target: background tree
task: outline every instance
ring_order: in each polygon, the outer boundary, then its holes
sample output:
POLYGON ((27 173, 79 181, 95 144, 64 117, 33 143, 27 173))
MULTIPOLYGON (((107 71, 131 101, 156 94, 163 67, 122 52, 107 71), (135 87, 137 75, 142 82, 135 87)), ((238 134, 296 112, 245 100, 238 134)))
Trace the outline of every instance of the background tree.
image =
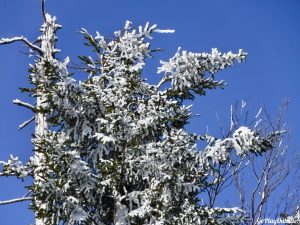
POLYGON ((153 52, 145 38, 149 38, 152 32, 169 33, 171 30, 160 30, 148 24, 138 30, 131 28, 131 23, 127 21, 123 30, 116 32, 114 39, 106 39, 98 33, 94 38, 85 29, 81 32, 96 54, 95 59, 84 56, 80 57, 90 76, 88 80, 80 83, 71 78, 67 70, 68 59, 60 63, 55 57, 55 32, 59 27, 51 15, 45 14, 41 37, 33 43, 22 37, 1 40, 1 44, 23 41, 37 56, 35 63, 30 69, 29 78, 34 88, 22 89, 29 92, 38 99, 36 106, 19 101, 14 102, 31 109, 36 115, 37 131, 34 136, 35 155, 24 167, 14 156, 7 162, 3 162, 3 175, 15 175, 22 179, 27 175, 34 176, 34 183, 29 187, 33 200, 32 206, 36 214, 36 224, 57 224, 62 221, 68 224, 147 224, 199 224, 239 222, 244 219, 237 214, 238 210, 234 208, 210 208, 200 204, 201 200, 198 196, 206 186, 211 186, 210 178, 214 176, 217 166, 229 160, 229 153, 234 147, 239 155, 263 152, 270 149, 282 132, 275 131, 264 137, 259 136, 257 132, 243 126, 233 132, 233 137, 218 139, 205 135, 188 134, 183 127, 192 115, 188 107, 184 107, 183 100, 193 99, 195 94, 203 95, 207 89, 223 87, 223 81, 215 81, 214 73, 231 65, 235 59, 241 61, 245 59, 245 52, 220 54, 215 48, 210 54, 180 51, 168 62, 163 62, 158 71, 165 74, 158 85, 150 85, 140 78, 145 58, 150 57, 153 52), (201 151, 196 148, 196 139, 209 141, 208 146, 201 151))
MULTIPOLYGON (((264 224, 268 222, 262 222, 266 218, 274 219, 281 218, 285 215, 295 215, 295 210, 297 210, 299 203, 299 190, 296 184, 298 183, 295 179, 298 172, 297 168, 299 164, 299 155, 296 150, 289 146, 289 139, 280 139, 273 144, 273 148, 260 157, 252 155, 245 155, 245 157, 232 157, 232 160, 227 165, 219 165, 215 185, 207 187, 206 191, 210 207, 214 207, 217 199, 231 192, 236 191, 240 202, 239 205, 249 216, 249 220, 246 224, 264 224)), ((220 132, 224 138, 230 136, 233 129, 240 126, 245 124, 258 130, 263 133, 267 133, 271 131, 287 129, 286 123, 284 119, 288 104, 287 100, 282 106, 276 118, 272 119, 265 108, 260 108, 256 115, 253 115, 254 119, 250 119, 250 112, 246 108, 247 103, 243 100, 242 103, 231 106, 230 127, 226 133, 225 128, 220 123, 220 132)), ((227 205, 232 205, 236 204, 236 198, 227 201, 227 205)))

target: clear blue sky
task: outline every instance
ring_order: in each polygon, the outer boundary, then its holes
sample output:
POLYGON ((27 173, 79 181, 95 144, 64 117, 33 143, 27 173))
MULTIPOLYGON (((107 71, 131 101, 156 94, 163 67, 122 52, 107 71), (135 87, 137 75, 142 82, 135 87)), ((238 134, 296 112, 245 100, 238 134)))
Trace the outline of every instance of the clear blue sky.
MULTIPOLYGON (((296 0, 209 0, 176 0, 154 0, 150 1, 132 0, 125 1, 121 0, 108 1, 96 0, 83 1, 65 0, 56 1, 52 0, 47 0, 46 8, 49 13, 56 15, 64 29, 59 32, 59 46, 62 50, 61 58, 69 55, 75 62, 77 54, 88 53, 81 41, 82 37, 77 32, 83 27, 87 28, 91 33, 97 30, 107 36, 111 35, 113 31, 123 27, 125 20, 130 20, 136 25, 145 24, 147 21, 158 24, 160 28, 171 28, 177 31, 172 35, 155 35, 153 46, 167 49, 164 53, 156 55, 147 68, 147 78, 152 82, 156 82, 160 79, 156 73, 156 69, 150 67, 158 64, 159 59, 166 60, 176 52, 178 46, 191 51, 210 51, 211 47, 216 47, 223 51, 237 51, 241 47, 249 53, 248 61, 218 74, 219 78, 227 81, 229 85, 224 91, 209 91, 207 97, 198 98, 194 110, 202 115, 190 128, 195 131, 204 131, 208 125, 213 133, 217 124, 215 117, 217 111, 222 120, 228 120, 229 105, 237 100, 248 99, 251 106, 255 109, 265 104, 271 113, 275 112, 285 98, 291 101, 287 117, 293 136, 293 146, 299 146, 300 132, 300 76, 299 72, 300 60, 300 2, 296 0)), ((33 126, 27 128, 21 132, 17 131, 18 125, 31 117, 31 113, 22 108, 13 105, 12 100, 16 98, 28 99, 18 92, 18 87, 24 87, 27 83, 27 66, 30 59, 18 51, 26 49, 19 44, 0 47, 0 71, 1 75, 0 90, 0 159, 7 159, 10 153, 17 155, 24 161, 32 154, 30 139, 30 135, 33 131, 33 126)), ((0 37, 10 37, 18 35, 23 35, 34 41, 37 36, 42 19, 40 12, 40 1, 0 0, 0 37)), ((10 206, 0 206, 0 224, 7 225, 26 225, 33 221, 33 214, 28 211, 25 202, 10 206)), ((25 183, 9 178, 0 178, 0 200, 22 196, 26 191, 22 188, 25 183)))

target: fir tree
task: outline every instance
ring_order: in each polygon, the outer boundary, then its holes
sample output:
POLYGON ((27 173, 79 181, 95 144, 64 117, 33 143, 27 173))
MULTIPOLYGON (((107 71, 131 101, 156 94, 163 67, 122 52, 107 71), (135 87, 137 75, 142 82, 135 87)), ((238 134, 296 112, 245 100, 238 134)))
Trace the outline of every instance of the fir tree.
MULTIPOLYGON (((74 224, 105 225, 152 225, 227 224, 241 224, 246 218, 239 208, 210 208, 204 203, 201 194, 206 187, 213 185, 215 172, 218 164, 227 164, 234 149, 239 156, 250 154, 260 154, 272 148, 272 143, 282 135, 280 131, 261 136, 258 130, 242 126, 233 132, 232 138, 218 139, 205 134, 191 134, 184 128, 192 116, 191 106, 185 106, 185 99, 193 100, 196 96, 204 95, 208 89, 224 88, 224 81, 215 80, 215 74, 237 62, 244 62, 247 54, 242 50, 237 53, 221 53, 215 48, 209 53, 194 53, 180 50, 167 62, 162 61, 158 71, 163 77, 157 85, 150 84, 142 76, 146 58, 151 58, 153 54, 158 54, 156 49, 151 48, 150 42, 152 33, 173 33, 173 30, 161 30, 148 23, 143 27, 133 28, 131 22, 127 21, 123 29, 115 32, 113 38, 106 38, 97 32, 95 36, 82 29, 85 42, 91 49, 95 56, 80 56, 84 70, 89 76, 84 82, 76 81, 68 70, 69 59, 60 62, 56 56, 58 50, 55 46, 57 40, 56 33, 61 27, 53 16, 43 13, 44 19, 40 36, 34 43, 23 37, 0 39, 0 44, 7 44, 20 41, 26 44, 35 59, 33 64, 29 67, 29 80, 32 87, 21 89, 37 99, 35 106, 15 99, 15 103, 28 108, 34 112, 36 127, 32 142, 34 146, 34 154, 24 165, 14 155, 7 161, 2 163, 2 176, 16 176, 21 179, 29 176, 33 177, 33 183, 28 188, 31 194, 22 200, 32 200, 31 207, 35 211, 36 225, 74 224), (197 141, 206 141, 208 146, 203 149, 197 147, 197 141)), ((33 120, 21 124, 22 129, 33 120)))

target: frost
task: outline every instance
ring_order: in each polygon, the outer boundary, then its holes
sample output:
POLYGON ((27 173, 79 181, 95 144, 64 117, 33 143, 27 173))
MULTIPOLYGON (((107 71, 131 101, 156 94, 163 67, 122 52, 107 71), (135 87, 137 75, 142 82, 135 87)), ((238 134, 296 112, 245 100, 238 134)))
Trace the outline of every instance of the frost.
POLYGON ((234 146, 237 151, 238 154, 241 155, 249 151, 254 148, 258 145, 259 137, 252 131, 249 128, 245 127, 240 127, 240 128, 236 130, 233 134, 233 142, 234 146))
MULTIPOLYGON (((37 123, 36 132, 32 139, 34 146, 34 155, 25 166, 15 157, 11 156, 7 162, 1 162, 3 176, 15 175, 20 178, 33 175, 34 181, 30 188, 34 196, 32 207, 43 224, 66 224, 117 225, 146 224, 151 225, 174 224, 186 225, 227 224, 238 224, 242 219, 240 210, 236 208, 207 208, 200 195, 211 182, 215 182, 215 165, 230 163, 231 151, 235 150, 239 156, 252 153, 259 154, 271 148, 273 142, 278 140, 283 133, 278 131, 265 136, 260 135, 255 129, 242 126, 234 131, 235 127, 231 108, 230 131, 234 135, 221 140, 208 134, 201 135, 189 133, 185 128, 192 116, 191 105, 184 105, 185 99, 192 99, 197 95, 204 95, 208 89, 224 88, 224 81, 215 81, 215 74, 237 62, 244 61, 247 54, 243 51, 222 53, 214 47, 210 53, 194 53, 178 49, 174 57, 162 62, 157 72, 164 75, 158 85, 151 85, 141 76, 147 60, 159 50, 151 48, 152 33, 174 33, 174 30, 163 30, 149 23, 135 28, 130 21, 126 21, 124 29, 114 32, 114 38, 107 38, 98 32, 93 36, 85 29, 80 30, 86 45, 92 49, 93 56, 80 56, 83 71, 88 77, 83 81, 76 81, 68 70, 69 57, 60 62, 55 55, 60 51, 56 47, 56 33, 62 27, 56 23, 56 18, 46 14, 36 46, 28 45, 36 56, 34 62, 29 67, 29 78, 33 88, 26 91, 37 98, 37 102, 34 106, 16 99, 15 103, 30 109, 34 112, 37 123), (207 141, 207 146, 203 148, 198 146, 197 141, 207 141)), ((15 39, 1 39, 0 43, 21 40, 26 43, 27 39, 19 36, 15 39)))
POLYGON ((2 175, 7 176, 16 175, 17 177, 22 179, 26 177, 30 174, 31 171, 28 165, 23 165, 23 163, 19 160, 17 156, 10 155, 10 157, 8 161, 7 162, 3 161, 0 161, 0 165, 2 165, 2 175))
POLYGON ((162 66, 158 68, 158 73, 163 73, 171 80, 171 84, 173 89, 180 92, 180 96, 186 96, 186 98, 191 98, 193 92, 201 95, 205 95, 205 89, 213 89, 219 87, 224 87, 224 81, 214 81, 214 75, 215 73, 228 67, 233 65, 234 61, 242 62, 246 57, 247 54, 241 50, 236 54, 230 52, 221 54, 216 48, 213 48, 210 54, 206 53, 195 53, 184 51, 180 52, 180 48, 178 51, 173 58, 172 58, 167 62, 161 61, 162 66))
POLYGON ((104 143, 104 144, 110 142, 115 142, 115 139, 112 137, 104 135, 106 134, 101 133, 97 133, 93 136, 96 138, 104 143))

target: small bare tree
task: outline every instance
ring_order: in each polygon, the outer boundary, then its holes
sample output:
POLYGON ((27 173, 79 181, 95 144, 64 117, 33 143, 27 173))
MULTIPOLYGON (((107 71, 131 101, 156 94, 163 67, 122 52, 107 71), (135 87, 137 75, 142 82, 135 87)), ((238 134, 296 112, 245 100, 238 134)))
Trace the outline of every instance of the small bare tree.
MULTIPOLYGON (((217 165, 215 172, 215 181, 211 185, 207 187, 206 192, 208 199, 209 207, 214 207, 217 198, 222 196, 223 193, 227 193, 228 188, 234 186, 237 191, 240 206, 249 217, 248 224, 254 225, 263 224, 263 218, 270 217, 280 218, 284 215, 294 215, 299 204, 298 191, 296 181, 286 184, 295 173, 296 166, 299 162, 299 156, 293 150, 289 148, 289 136, 285 139, 280 138, 276 141, 272 149, 260 157, 256 157, 252 155, 245 155, 243 158, 231 157, 231 163, 224 165, 217 165)), ((219 124, 221 135, 225 138, 230 136, 235 127, 242 125, 250 125, 257 129, 262 133, 268 133, 272 128, 272 131, 286 129, 286 125, 284 119, 288 105, 287 100, 280 109, 279 115, 273 120, 265 108, 261 108, 253 119, 249 119, 249 111, 245 110, 246 106, 246 102, 242 102, 241 106, 237 103, 231 107, 231 120, 229 132, 225 132, 223 125, 219 124), (266 124, 261 124, 261 121, 267 121, 266 124)), ((233 202, 228 203, 233 205, 233 202)))

